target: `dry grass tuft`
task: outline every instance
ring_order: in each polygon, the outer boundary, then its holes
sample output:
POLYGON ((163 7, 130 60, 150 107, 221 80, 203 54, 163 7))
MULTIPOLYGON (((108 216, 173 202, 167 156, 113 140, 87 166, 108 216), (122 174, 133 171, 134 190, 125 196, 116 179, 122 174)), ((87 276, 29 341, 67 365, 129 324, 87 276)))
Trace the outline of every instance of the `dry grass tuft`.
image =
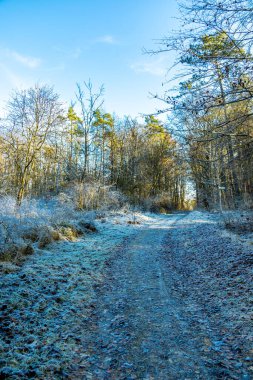
POLYGON ((18 209, 14 198, 8 197, 4 197, 0 198, 0 261, 16 263, 22 262, 26 256, 34 253, 37 248, 43 249, 55 241, 62 240, 74 241, 79 237, 87 233, 96 231, 96 227, 92 220, 96 216, 91 213, 77 211, 75 201, 67 194, 62 193, 55 197, 45 200, 25 200, 18 209))
POLYGON ((235 233, 239 234, 252 233, 253 231, 253 212, 242 212, 236 211, 238 212, 227 212, 223 213, 223 219, 225 227, 235 233))

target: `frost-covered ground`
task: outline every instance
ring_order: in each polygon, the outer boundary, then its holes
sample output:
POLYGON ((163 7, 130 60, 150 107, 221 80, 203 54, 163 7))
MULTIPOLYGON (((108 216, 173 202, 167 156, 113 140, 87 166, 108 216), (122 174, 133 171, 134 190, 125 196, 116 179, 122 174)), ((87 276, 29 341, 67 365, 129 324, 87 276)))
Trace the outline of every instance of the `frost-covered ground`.
POLYGON ((103 212, 96 221, 98 232, 88 234, 74 242, 66 241, 55 242, 42 250, 37 249, 34 255, 30 256, 22 267, 14 266, 10 273, 1 275, 1 291, 0 312, 1 332, 0 355, 0 378, 24 379, 29 378, 50 379, 61 378, 66 375, 64 371, 71 366, 71 362, 80 344, 80 332, 82 325, 90 315, 94 307, 94 287, 103 281, 103 269, 111 255, 117 251, 123 243, 124 239, 136 233, 139 227, 144 224, 150 224, 155 218, 139 214, 110 212, 106 218, 103 212), (136 222, 142 224, 132 224, 136 222))
POLYGON ((56 242, 30 256, 25 264, 12 273, 1 274, 1 289, 0 320, 2 324, 0 350, 0 378, 19 379, 88 379, 92 380, 147 379, 203 379, 238 379, 251 380, 253 372, 253 335, 252 242, 224 230, 220 215, 197 212, 170 215, 159 215, 117 212, 97 214, 96 225, 99 232, 89 233, 73 242, 65 241, 56 242))
POLYGON ((218 214, 210 214, 197 212, 162 216, 157 216, 151 225, 144 226, 125 246, 116 259, 112 260, 104 285, 97 292, 97 303, 89 332, 85 341, 86 355, 76 361, 77 369, 72 378, 120 380, 127 379, 190 379, 195 380, 232 379, 251 380, 253 375, 253 324, 252 243, 241 241, 230 234, 224 235, 221 218, 218 214))
POLYGON ((230 235, 235 240, 239 239, 239 241, 244 242, 249 244, 253 244, 253 210, 238 210, 236 211, 226 211, 220 216, 221 224, 226 227, 227 232, 231 232, 230 235))
POLYGON ((0 196, 0 271, 10 272, 15 270, 15 265, 19 265, 26 260, 27 256, 31 255, 39 248, 44 248, 49 244, 57 240, 65 240, 72 241, 93 229, 92 222, 96 215, 96 211, 84 211, 93 209, 89 202, 95 197, 96 205, 100 204, 100 210, 120 209, 124 203, 125 211, 130 207, 120 199, 121 195, 114 191, 109 191, 105 192, 103 188, 103 199, 97 199, 100 194, 96 187, 86 187, 82 188, 82 192, 77 194, 74 187, 66 190, 66 191, 55 196, 36 199, 24 199, 21 205, 17 207, 16 199, 10 196, 0 196), (80 196, 82 200, 81 206, 79 200, 80 196))

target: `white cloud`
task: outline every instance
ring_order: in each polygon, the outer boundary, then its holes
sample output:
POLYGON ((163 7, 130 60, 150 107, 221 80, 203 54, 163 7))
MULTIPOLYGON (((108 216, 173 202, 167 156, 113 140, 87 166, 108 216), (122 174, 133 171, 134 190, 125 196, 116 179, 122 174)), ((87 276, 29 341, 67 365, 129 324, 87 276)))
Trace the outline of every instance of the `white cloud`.
POLYGON ((96 43, 97 42, 108 44, 114 45, 119 43, 117 41, 112 35, 103 35, 96 39, 96 43))
POLYGON ((12 90, 16 89, 20 90, 28 88, 32 85, 33 82, 29 79, 21 76, 8 67, 9 66, 0 62, 0 79, 1 83, 0 96, 0 117, 5 117, 6 115, 6 103, 12 90))
POLYGON ((27 87, 29 85, 27 81, 28 80, 26 80, 17 74, 4 64, 0 63, 0 68, 2 72, 3 72, 5 77, 11 85, 12 87, 19 88, 27 87))
POLYGON ((147 73, 156 76, 165 76, 167 72, 168 69, 167 64, 167 58, 163 57, 159 57, 159 58, 151 60, 147 61, 137 62, 130 65, 130 67, 134 72, 139 73, 147 73))
POLYGON ((24 55, 17 52, 13 50, 7 49, 6 49, 2 51, 2 52, 5 57, 10 58, 28 68, 29 68, 33 69, 38 67, 41 63, 41 60, 38 58, 33 57, 24 55))

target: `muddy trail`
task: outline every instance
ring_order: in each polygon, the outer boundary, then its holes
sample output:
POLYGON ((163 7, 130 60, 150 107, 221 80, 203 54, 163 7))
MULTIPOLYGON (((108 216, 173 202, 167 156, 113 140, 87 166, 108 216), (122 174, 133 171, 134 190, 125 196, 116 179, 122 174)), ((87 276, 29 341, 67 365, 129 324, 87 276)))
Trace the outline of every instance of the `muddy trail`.
POLYGON ((225 232, 220 223, 219 215, 197 212, 168 215, 150 215, 140 214, 129 222, 129 216, 115 214, 111 219, 96 221, 100 232, 73 243, 65 242, 52 245, 47 252, 39 252, 18 271, 1 276, 2 298, 0 304, 0 320, 3 328, 0 332, 0 379, 69 380, 171 380, 253 379, 253 333, 252 244, 243 242, 236 236, 225 232))
POLYGON ((124 247, 107 264, 106 282, 97 291, 92 324, 87 325, 86 336, 83 342, 86 352, 77 366, 77 371, 72 374, 71 379, 110 379, 114 380, 147 379, 245 379, 252 379, 252 289, 247 289, 252 272, 241 258, 250 256, 250 249, 245 252, 240 245, 235 245, 229 237, 221 236, 214 220, 200 220, 192 218, 191 214, 181 213, 165 218, 157 218, 156 223, 140 230, 138 234, 127 241, 124 247), (236 287, 231 283, 229 266, 238 270, 242 269, 240 283, 246 294, 240 300, 241 304, 235 303, 238 296, 236 287))

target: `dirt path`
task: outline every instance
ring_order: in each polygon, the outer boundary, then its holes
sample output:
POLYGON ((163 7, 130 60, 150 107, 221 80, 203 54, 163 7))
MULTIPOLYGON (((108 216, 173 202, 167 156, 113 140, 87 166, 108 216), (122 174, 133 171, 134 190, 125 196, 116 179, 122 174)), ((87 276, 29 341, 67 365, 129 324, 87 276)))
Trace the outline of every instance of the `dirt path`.
POLYGON ((101 305, 99 312, 99 326, 97 334, 99 338, 96 343, 97 351, 99 355, 99 363, 95 363, 92 370, 95 379, 95 372, 98 379, 174 379, 197 378, 200 371, 207 379, 208 373, 203 366, 197 349, 198 341, 191 339, 193 334, 191 320, 186 312, 184 303, 172 294, 174 283, 164 264, 163 254, 166 248, 165 243, 169 228, 176 222, 181 219, 182 214, 163 221, 163 228, 156 227, 146 229, 128 244, 122 256, 114 263, 111 271, 113 278, 111 289, 107 288, 104 295, 100 301, 101 305))
POLYGON ((52 246, 50 251, 37 254, 18 271, 1 277, 2 299, 0 303, 0 318, 3 328, 0 334, 1 342, 0 379, 68 380, 178 380, 215 380, 222 379, 249 380, 253 378, 253 332, 252 246, 240 243, 238 239, 232 238, 218 226, 218 216, 196 212, 175 214, 166 216, 138 215, 139 225, 129 226, 129 216, 115 215, 111 220, 101 224, 99 234, 88 236, 76 243, 61 243, 52 246))
MULTIPOLYGON (((98 293, 96 316, 96 322, 93 326, 93 333, 89 334, 84 346, 89 347, 88 354, 83 363, 84 370, 76 372, 73 378, 94 379, 152 379, 156 380, 177 379, 252 379, 244 363, 249 364, 249 359, 237 335, 233 338, 233 324, 230 332, 226 326, 220 315, 213 318, 212 307, 207 305, 210 300, 206 300, 207 311, 203 306, 201 298, 188 281, 192 276, 191 271, 198 273, 196 260, 182 261, 182 256, 177 253, 181 249, 196 258, 195 250, 189 248, 195 238, 212 230, 213 243, 217 244, 219 238, 216 226, 206 220, 201 225, 186 214, 178 214, 166 218, 158 217, 156 223, 141 230, 137 236, 129 241, 124 250, 111 262, 106 285, 98 293), (232 352, 226 345, 222 331, 225 330, 230 341, 230 346, 241 344, 240 350, 232 352), (243 355, 246 360, 243 364, 243 355)), ((199 285, 199 292, 205 292, 207 284, 203 280, 199 285)), ((225 240, 228 250, 232 248, 230 242, 225 240)), ((234 251, 239 248, 233 246, 234 251)), ((199 248, 202 254, 204 249, 199 248)), ((206 264, 203 259, 203 268, 206 264)))

